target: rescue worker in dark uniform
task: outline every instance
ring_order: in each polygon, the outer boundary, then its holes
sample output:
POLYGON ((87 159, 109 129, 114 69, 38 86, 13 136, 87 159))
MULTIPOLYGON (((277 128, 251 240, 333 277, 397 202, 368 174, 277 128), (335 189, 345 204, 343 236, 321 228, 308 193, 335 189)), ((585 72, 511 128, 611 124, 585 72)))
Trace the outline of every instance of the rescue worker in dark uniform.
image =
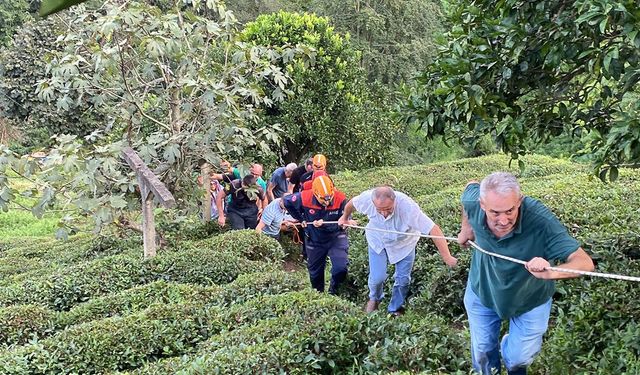
MULTIPOLYGON (((332 264, 329 294, 336 294, 337 289, 346 277, 348 266, 348 250, 349 244, 345 229, 335 224, 322 224, 326 221, 337 221, 341 216, 348 200, 342 192, 336 190, 330 178, 326 176, 320 176, 314 180, 312 189, 285 196, 282 199, 285 207, 293 218, 303 223, 305 230, 305 243, 307 255, 307 265, 312 287, 322 293, 325 288, 325 280, 324 276, 327 255, 330 259, 332 264)), ((351 219, 350 224, 355 224, 351 219)))

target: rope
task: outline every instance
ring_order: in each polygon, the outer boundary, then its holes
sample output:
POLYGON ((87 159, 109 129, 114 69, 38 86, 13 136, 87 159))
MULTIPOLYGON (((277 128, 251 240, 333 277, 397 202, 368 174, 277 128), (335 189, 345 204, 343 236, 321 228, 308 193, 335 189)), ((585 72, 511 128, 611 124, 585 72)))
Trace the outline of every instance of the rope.
MULTIPOLYGON (((606 278, 628 281, 640 282, 640 277, 622 275, 578 270, 550 266, 545 268, 545 270, 570 273, 587 276, 606 278)), ((345 227, 349 227, 357 229, 370 230, 387 233, 415 236, 434 239, 444 239, 448 241, 457 242, 457 237, 436 236, 419 233, 402 232, 375 228, 369 228, 356 225, 344 224, 345 227)), ((488 251, 483 249, 473 241, 468 241, 469 244, 477 250, 488 255, 523 265, 527 263, 526 261, 488 251)), ((324 221, 323 224, 337 224, 337 221, 324 221)), ((303 223, 298 223, 295 225, 300 225, 303 223)))
POLYGON ((293 243, 301 245, 303 243, 300 236, 299 230, 296 226, 292 226, 292 237, 293 243))

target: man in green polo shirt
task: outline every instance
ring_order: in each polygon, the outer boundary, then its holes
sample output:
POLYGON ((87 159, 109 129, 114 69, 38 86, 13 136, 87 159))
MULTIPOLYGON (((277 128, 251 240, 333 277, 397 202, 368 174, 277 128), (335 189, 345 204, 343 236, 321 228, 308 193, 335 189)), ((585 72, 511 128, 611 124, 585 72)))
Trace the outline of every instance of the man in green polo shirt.
POLYGON ((555 290, 554 280, 575 277, 574 273, 562 273, 546 270, 553 262, 563 262, 559 267, 578 270, 590 271, 594 269, 593 261, 550 210, 537 200, 522 196, 518 182, 513 175, 503 172, 496 172, 483 179, 480 184, 473 181, 467 185, 462 195, 463 214, 461 230, 458 236, 458 242, 465 247, 470 239, 486 250, 526 261, 525 266, 475 251, 473 255, 464 300, 470 326, 472 363, 475 370, 484 374, 501 373, 501 357, 509 374, 524 374, 541 348, 543 335, 547 329, 551 305, 551 298, 555 290), (505 319, 509 319, 509 331, 500 341, 499 337, 501 322, 505 319))

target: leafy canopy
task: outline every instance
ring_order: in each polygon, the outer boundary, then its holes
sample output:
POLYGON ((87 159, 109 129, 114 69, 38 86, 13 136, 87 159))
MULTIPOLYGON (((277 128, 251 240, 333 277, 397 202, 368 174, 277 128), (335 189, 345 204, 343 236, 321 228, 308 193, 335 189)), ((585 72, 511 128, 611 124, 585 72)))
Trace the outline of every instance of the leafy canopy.
POLYGON ((371 93, 372 89, 366 84, 364 71, 358 67, 358 54, 351 46, 348 39, 335 32, 328 19, 310 14, 300 14, 281 11, 270 15, 263 15, 247 25, 242 33, 242 40, 257 46, 281 48, 288 45, 305 46, 316 51, 311 59, 296 57, 289 60, 280 60, 280 70, 289 74, 293 83, 285 90, 277 74, 264 88, 281 101, 266 110, 263 120, 269 127, 278 124, 284 129, 284 145, 281 157, 286 161, 298 161, 310 153, 322 152, 328 156, 334 168, 354 168, 383 164, 392 158, 393 150, 389 145, 397 130, 397 124, 391 120, 385 101, 371 93))
POLYGON ((511 0, 491 1, 463 1, 451 8, 452 29, 447 35, 436 62, 423 72, 418 89, 410 97, 404 109, 407 121, 420 123, 429 137, 446 134, 473 141, 485 134, 491 134, 502 149, 516 159, 530 150, 533 144, 544 142, 564 132, 577 136, 590 134, 589 152, 595 156, 595 166, 604 180, 608 171, 610 178, 615 179, 619 164, 640 162, 640 109, 635 86, 640 79, 640 11, 635 0, 583 0, 571 1, 549 0, 532 2, 511 0))
POLYGON ((136 207, 138 199, 133 174, 120 158, 120 152, 126 144, 135 148, 146 163, 170 187, 183 209, 193 208, 195 202, 190 195, 195 185, 192 173, 203 159, 215 164, 224 156, 239 159, 248 151, 268 154, 280 137, 276 127, 257 127, 253 125, 259 117, 259 108, 267 108, 280 98, 270 98, 260 82, 277 78, 283 87, 290 79, 278 66, 302 54, 314 55, 312 50, 293 47, 269 47, 251 46, 236 40, 235 17, 220 4, 209 0, 207 4, 217 15, 217 19, 206 19, 196 14, 199 4, 194 2, 194 8, 176 8, 166 12, 154 7, 133 2, 107 1, 100 9, 89 11, 80 6, 71 9, 74 16, 68 22, 68 31, 57 39, 64 47, 50 59, 47 69, 51 74, 40 80, 36 89, 39 99, 65 109, 81 105, 86 98, 95 108, 105 111, 106 123, 83 139, 73 136, 57 136, 57 142, 43 162, 38 163, 31 157, 20 157, 4 147, 0 161, 0 207, 6 210, 16 192, 6 174, 10 169, 32 180, 36 189, 31 192, 42 192, 32 212, 39 216, 54 203, 66 209, 65 228, 80 216, 93 216, 97 230, 116 219, 128 209, 136 207))

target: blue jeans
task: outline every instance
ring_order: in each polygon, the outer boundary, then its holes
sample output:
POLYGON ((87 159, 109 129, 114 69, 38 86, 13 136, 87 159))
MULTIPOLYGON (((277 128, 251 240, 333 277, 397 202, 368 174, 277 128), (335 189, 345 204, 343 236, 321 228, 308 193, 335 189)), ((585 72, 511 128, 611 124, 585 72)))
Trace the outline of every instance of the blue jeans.
POLYGON ((472 364, 475 370, 485 375, 499 373, 501 369, 500 354, 509 373, 526 373, 526 367, 531 364, 541 348, 543 335, 547 329, 551 306, 551 299, 529 311, 509 320, 509 332, 499 341, 501 319, 493 310, 484 306, 477 295, 472 290, 467 283, 464 299, 464 303, 469 322, 471 337, 471 344, 472 364))
MULTIPOLYGON (((395 264, 394 283, 391 300, 388 306, 388 312, 394 312, 400 310, 404 303, 408 293, 411 279, 411 273, 415 258, 415 250, 395 264)), ((368 286, 370 291, 369 296, 369 300, 381 301, 384 295, 383 291, 384 287, 384 283, 387 277, 388 256, 384 248, 378 255, 370 246, 368 250, 369 258, 369 269, 368 286)))

